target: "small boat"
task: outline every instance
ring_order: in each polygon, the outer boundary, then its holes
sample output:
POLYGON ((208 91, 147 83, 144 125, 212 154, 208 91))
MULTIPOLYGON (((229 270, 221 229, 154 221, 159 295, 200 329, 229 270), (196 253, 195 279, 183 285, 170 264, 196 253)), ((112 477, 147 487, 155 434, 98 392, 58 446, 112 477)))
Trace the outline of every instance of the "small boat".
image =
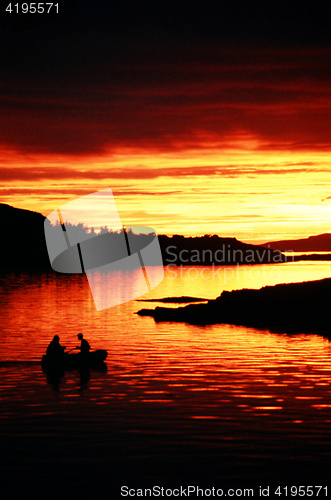
POLYGON ((64 353, 63 356, 55 356, 43 355, 41 362, 43 371, 55 371, 75 369, 84 369, 88 368, 104 370, 107 368, 104 362, 108 354, 106 350, 97 350, 89 352, 87 355, 83 355, 80 353, 64 353))

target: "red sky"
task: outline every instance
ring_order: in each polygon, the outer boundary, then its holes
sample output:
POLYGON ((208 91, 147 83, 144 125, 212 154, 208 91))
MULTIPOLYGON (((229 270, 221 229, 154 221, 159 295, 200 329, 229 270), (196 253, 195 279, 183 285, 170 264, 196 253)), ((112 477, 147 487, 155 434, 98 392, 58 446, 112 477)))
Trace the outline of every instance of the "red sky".
MULTIPOLYGON (((41 212, 46 215, 54 209, 79 196, 110 187, 114 193, 123 224, 142 224, 152 226, 160 233, 204 234, 208 233, 235 236, 245 241, 261 241, 329 232, 330 208, 331 87, 330 44, 312 36, 324 34, 322 23, 319 31, 308 32, 302 19, 302 30, 294 32, 289 20, 264 25, 268 13, 237 16, 230 10, 225 12, 233 23, 233 32, 223 23, 223 38, 218 35, 216 20, 201 7, 205 24, 194 18, 182 31, 180 22, 159 24, 160 31, 156 34, 151 21, 133 16, 129 19, 130 35, 118 29, 115 34, 103 24, 100 16, 88 21, 83 16, 77 24, 68 24, 66 18, 47 26, 8 26, 1 40, 6 49, 0 81, 0 162, 1 202, 41 212)), ((124 14, 119 12, 116 21, 124 21, 124 14)), ((157 8, 151 19, 158 20, 157 8)))

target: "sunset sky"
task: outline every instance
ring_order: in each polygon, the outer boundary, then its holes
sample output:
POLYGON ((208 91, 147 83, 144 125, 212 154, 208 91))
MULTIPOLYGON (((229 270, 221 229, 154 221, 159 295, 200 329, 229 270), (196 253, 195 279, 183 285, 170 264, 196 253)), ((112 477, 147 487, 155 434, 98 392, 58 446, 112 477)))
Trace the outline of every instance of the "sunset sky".
POLYGON ((0 202, 46 214, 80 196, 109 188, 113 190, 122 224, 151 226, 160 234, 202 235, 207 233, 238 237, 241 241, 259 242, 331 232, 331 33, 328 17, 319 3, 306 5, 302 2, 278 2, 224 0, 194 1, 129 1, 117 2, 74 0, 59 3, 60 13, 47 21, 1 13, 0 58, 0 202))

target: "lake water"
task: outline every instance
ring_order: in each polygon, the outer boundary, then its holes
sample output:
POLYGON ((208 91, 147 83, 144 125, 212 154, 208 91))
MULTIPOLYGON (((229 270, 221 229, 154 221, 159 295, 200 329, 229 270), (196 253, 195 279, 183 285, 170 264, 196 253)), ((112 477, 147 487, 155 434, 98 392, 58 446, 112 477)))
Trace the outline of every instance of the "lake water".
MULTIPOLYGON (((331 464, 331 346, 328 339, 315 335, 288 335, 229 325, 201 327, 179 323, 155 323, 153 319, 134 314, 141 308, 156 307, 157 303, 133 301, 97 312, 85 276, 12 274, 0 277, 1 319, 0 410, 3 486, 4 498, 26 498, 26 491, 32 492, 34 498, 71 497, 79 491, 80 498, 122 498, 120 487, 125 484, 133 488, 160 486, 174 488, 191 484, 207 488, 253 488, 254 496, 259 496, 259 486, 270 487, 269 498, 278 485, 329 485, 328 475, 331 464), (93 349, 108 349, 107 372, 91 371, 89 380, 83 379, 78 371, 68 371, 55 388, 40 368, 40 358, 56 332, 67 349, 75 348, 80 331, 88 339, 93 349)), ((254 288, 279 283, 306 281, 330 277, 330 262, 290 262, 267 266, 166 268, 163 282, 143 298, 187 295, 215 299, 223 289, 254 288)), ((120 292, 114 280, 114 294, 120 292)), ((325 489, 318 496, 325 499, 325 489)))

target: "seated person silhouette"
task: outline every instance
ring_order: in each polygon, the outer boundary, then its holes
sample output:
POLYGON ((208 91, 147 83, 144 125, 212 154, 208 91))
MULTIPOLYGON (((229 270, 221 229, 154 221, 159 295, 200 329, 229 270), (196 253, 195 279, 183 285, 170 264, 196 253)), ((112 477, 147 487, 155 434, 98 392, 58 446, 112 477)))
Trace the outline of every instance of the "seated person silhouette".
POLYGON ((65 346, 61 346, 59 342, 60 339, 58 335, 55 335, 50 343, 47 348, 46 352, 47 356, 53 357, 54 358, 58 358, 64 356, 65 346))
POLYGON ((83 338, 83 334, 81 333, 78 334, 78 338, 81 342, 81 345, 76 348, 79 349, 80 349, 80 353, 85 357, 86 356, 88 356, 90 350, 90 346, 87 340, 83 338))

